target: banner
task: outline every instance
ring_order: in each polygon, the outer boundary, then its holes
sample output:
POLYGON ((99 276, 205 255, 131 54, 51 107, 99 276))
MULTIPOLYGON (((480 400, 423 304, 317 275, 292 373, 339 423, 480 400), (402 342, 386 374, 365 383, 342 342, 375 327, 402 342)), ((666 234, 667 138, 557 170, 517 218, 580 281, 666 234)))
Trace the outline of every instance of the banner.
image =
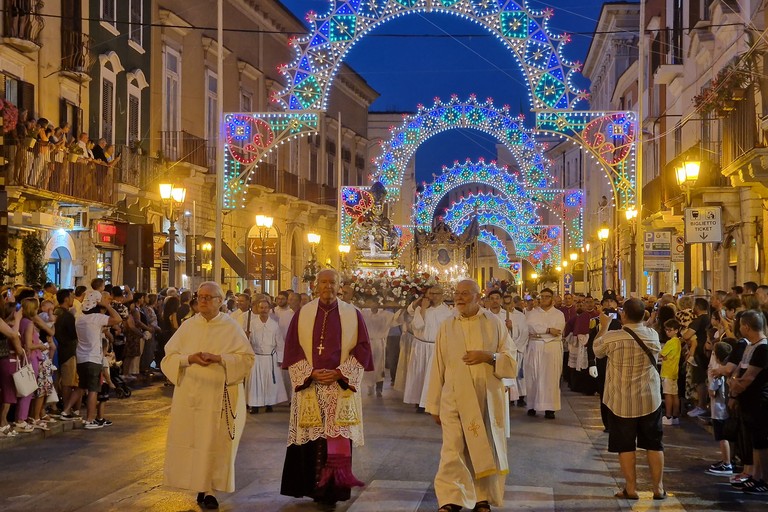
MULTIPOLYGON (((249 280, 261 280, 262 276, 262 242, 260 238, 248 238, 247 243, 247 271, 249 280)), ((267 238, 264 242, 264 260, 266 272, 265 275, 266 280, 278 280, 278 268, 279 238, 267 238)))

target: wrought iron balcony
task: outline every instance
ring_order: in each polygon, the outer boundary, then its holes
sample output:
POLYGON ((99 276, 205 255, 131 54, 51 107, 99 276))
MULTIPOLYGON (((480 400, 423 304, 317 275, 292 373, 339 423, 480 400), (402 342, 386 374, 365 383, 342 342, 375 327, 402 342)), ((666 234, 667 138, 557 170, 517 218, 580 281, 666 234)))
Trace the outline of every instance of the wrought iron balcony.
POLYGON ((184 131, 161 131, 161 149, 163 157, 172 161, 186 163, 211 170, 215 166, 216 148, 208 145, 207 140, 184 131))
POLYGON ((4 0, 3 33, 3 42, 23 52, 28 53, 36 51, 41 47, 40 36, 45 23, 40 13, 43 6, 42 0, 4 0))
POLYGON ((74 78, 79 81, 90 81, 89 70, 92 63, 92 59, 90 53, 91 39, 88 35, 78 32, 62 31, 62 53, 61 72, 74 78))

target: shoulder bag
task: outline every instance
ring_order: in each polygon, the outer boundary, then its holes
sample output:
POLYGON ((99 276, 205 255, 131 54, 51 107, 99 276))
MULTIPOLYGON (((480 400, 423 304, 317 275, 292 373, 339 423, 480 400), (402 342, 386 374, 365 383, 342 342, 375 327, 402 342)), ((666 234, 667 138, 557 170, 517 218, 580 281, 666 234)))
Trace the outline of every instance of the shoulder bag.
POLYGON ((38 388, 37 380, 33 368, 27 357, 25 352, 19 355, 16 363, 17 369, 12 375, 16 391, 16 395, 19 397, 26 397, 35 392, 38 388), (22 356, 24 360, 24 364, 22 366, 22 356))
POLYGON ((646 354, 651 362, 652 367, 659 373, 659 369, 656 360, 650 350, 634 331, 627 327, 623 327, 623 330, 629 334, 637 343, 646 354))

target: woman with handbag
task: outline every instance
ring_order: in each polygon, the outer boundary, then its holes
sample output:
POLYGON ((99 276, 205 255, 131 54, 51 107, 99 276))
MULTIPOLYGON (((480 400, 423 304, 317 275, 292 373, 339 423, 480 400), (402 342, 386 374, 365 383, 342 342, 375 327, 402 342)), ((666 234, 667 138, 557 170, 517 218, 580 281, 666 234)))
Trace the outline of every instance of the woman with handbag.
POLYGON ((3 299, 0 303, 0 347, 0 437, 14 437, 18 434, 8 422, 7 418, 11 404, 17 403, 16 390, 13 379, 13 374, 16 370, 17 360, 17 355, 23 353, 19 332, 13 326, 18 325, 21 312, 14 312, 14 307, 6 305, 3 299))
MULTIPOLYGON (((41 343, 38 329, 34 322, 39 306, 38 298, 27 298, 21 301, 22 317, 19 328, 26 359, 32 367, 35 377, 39 379, 40 365, 44 358, 41 351, 49 349, 47 345, 41 343)), ((46 394, 37 397, 37 390, 18 399, 16 411, 16 429, 22 432, 30 432, 34 429, 49 430, 47 423, 30 418, 29 413, 33 400, 44 404, 46 394)))

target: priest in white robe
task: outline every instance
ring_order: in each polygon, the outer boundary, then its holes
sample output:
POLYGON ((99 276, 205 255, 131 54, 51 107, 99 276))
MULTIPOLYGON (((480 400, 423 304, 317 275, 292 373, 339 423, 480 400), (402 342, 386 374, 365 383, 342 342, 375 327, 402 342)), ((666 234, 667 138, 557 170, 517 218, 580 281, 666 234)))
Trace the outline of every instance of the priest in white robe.
POLYGON ((374 371, 365 375, 366 383, 368 387, 368 396, 373 395, 374 387, 376 392, 376 397, 382 397, 383 387, 385 375, 385 362, 387 338, 395 316, 393 312, 379 308, 379 307, 373 304, 362 310, 362 315, 366 325, 370 341, 373 360, 374 371))
POLYGON ((206 282, 199 287, 197 296, 199 313, 183 323, 166 345, 161 367, 164 374, 175 386, 171 408, 164 471, 164 485, 198 492, 197 502, 207 508, 218 508, 218 502, 213 495, 214 491, 234 492, 235 488, 235 457, 245 423, 246 408, 244 382, 254 363, 254 353, 241 327, 227 315, 219 311, 224 295, 219 285, 214 282, 206 282))
POLYGON ((506 475, 509 471, 505 431, 505 412, 508 408, 502 379, 515 377, 517 368, 513 353, 512 339, 504 323, 491 312, 480 307, 480 289, 476 282, 468 279, 458 283, 454 294, 455 312, 439 328, 429 385, 426 409, 442 427, 442 444, 440 461, 434 484, 440 512, 452 512, 463 507, 474 511, 490 512, 490 505, 502 506, 506 475))
POLYGON ((560 379, 562 374, 563 358, 562 333, 565 328, 565 318, 562 312, 554 307, 553 293, 551 289, 545 288, 539 294, 539 306, 529 311, 526 317, 529 330, 528 350, 525 356, 524 371, 527 392, 528 416, 536 416, 536 411, 544 410, 546 419, 555 419, 555 412, 561 409, 560 379))
POLYGON ((246 382, 246 402, 252 414, 258 413, 260 407, 266 407, 266 412, 272 412, 272 406, 287 401, 287 394, 283 383, 278 361, 282 361, 284 344, 281 340, 280 328, 276 320, 270 316, 270 302, 264 298, 255 300, 251 311, 240 316, 241 325, 249 339, 255 354, 255 363, 246 382))
POLYGON ((404 393, 413 340, 413 335, 411 323, 411 317, 408 313, 406 307, 396 313, 394 321, 399 323, 401 327, 400 349, 397 366, 398 370, 395 377, 394 389, 399 392, 404 393))
POLYGON ((430 287, 421 300, 412 302, 407 311, 412 317, 411 325, 414 333, 406 378, 403 402, 410 404, 416 404, 420 408, 425 408, 427 389, 434 351, 434 345, 440 324, 452 314, 451 309, 443 301, 443 289, 439 286, 430 287))

